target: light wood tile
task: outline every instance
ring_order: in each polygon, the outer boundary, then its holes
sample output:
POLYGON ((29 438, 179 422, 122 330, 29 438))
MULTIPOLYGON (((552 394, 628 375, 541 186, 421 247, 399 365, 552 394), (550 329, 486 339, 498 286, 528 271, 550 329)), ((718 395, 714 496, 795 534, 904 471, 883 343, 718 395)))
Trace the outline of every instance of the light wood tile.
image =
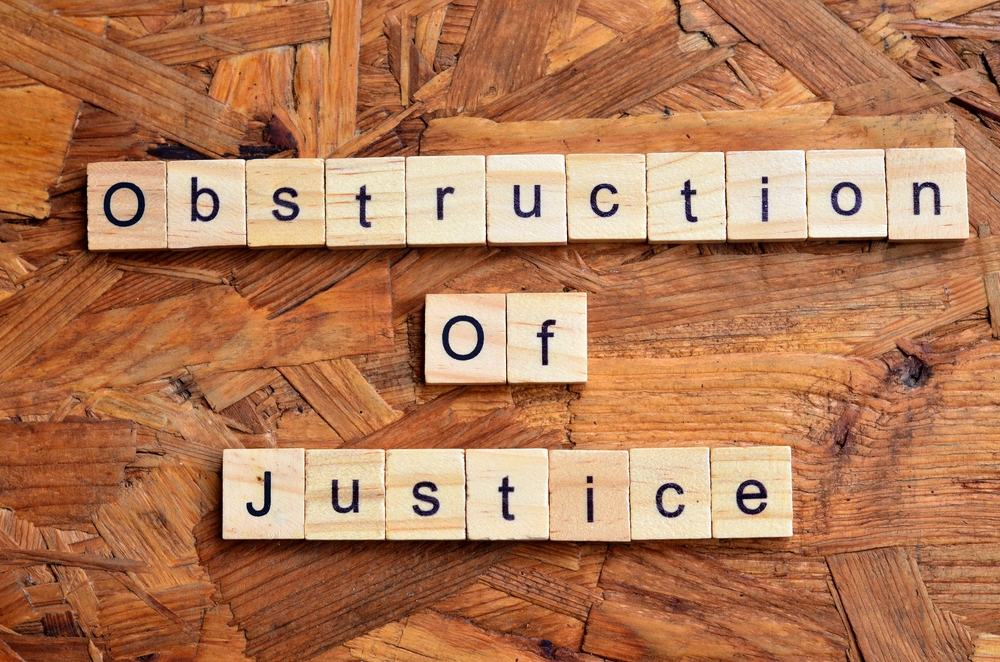
POLYGON ((536 155, 492 155, 487 158, 487 240, 490 245, 558 245, 567 243, 566 210, 566 174, 564 155, 540 154, 536 155))
POLYGON ((245 246, 247 241, 246 218, 245 160, 206 160, 202 161, 174 161, 167 164, 167 227, 168 245, 170 249, 245 246))
POLYGON ((718 538, 777 537, 790 537, 793 533, 791 450, 788 446, 757 446, 753 447, 727 447, 713 448, 711 452, 713 537, 718 538))
POLYGON ((305 454, 305 538, 316 540, 381 540, 385 538, 385 451, 375 449, 306 449, 305 454))
POLYGON ((391 540, 465 539, 465 472, 464 451, 460 449, 443 449, 425 450, 402 449, 386 451, 386 539, 391 540))
POLYGON ((807 152, 807 197, 809 237, 816 239, 883 239, 887 237, 885 153, 879 149, 860 150, 813 150, 807 152))
POLYGON ((922 148, 918 149, 891 149, 886 152, 886 171, 888 191, 889 241, 951 240, 961 240, 969 238, 969 229, 965 150, 961 148, 922 148))
POLYGON ((506 296, 502 294, 427 294, 425 302, 424 324, 425 328, 425 352, 424 373, 427 384, 493 384, 506 382, 506 296))
POLYGON ((645 241, 647 236, 646 219, 646 163, 644 154, 576 154, 566 156, 568 233, 570 242, 596 242, 600 241, 637 242, 645 241))
POLYGON ((629 502, 629 472, 628 451, 552 450, 549 455, 550 535, 551 540, 572 541, 630 541, 629 502))
POLYGON ((731 242, 762 241, 767 242, 805 240, 808 234, 806 199, 806 176, 804 151, 783 149, 782 151, 730 152, 726 154, 727 237, 731 242))
POLYGON ((323 246, 325 242, 325 211, 324 164, 321 159, 262 159, 246 162, 247 234, 247 244, 252 248, 306 246, 323 246))
POLYGON ((548 492, 548 451, 544 449, 467 449, 466 454, 467 530, 469 540, 543 540, 548 538, 549 525, 548 492))
POLYGON ((144 250, 167 249, 166 186, 166 162, 107 162, 87 164, 88 248, 93 251, 144 250))
POLYGON ((222 538, 227 539, 300 539, 304 537, 304 449, 224 449, 223 454, 222 485, 222 538))
POLYGON ((633 540, 701 539, 712 538, 711 488, 711 473, 708 447, 693 448, 635 448, 630 450, 630 486, 631 534, 633 540))
POLYGON ((486 244, 486 217, 485 156, 424 156, 406 157, 406 222, 407 244, 411 246, 462 246, 486 244))
POLYGON ((725 154, 720 152, 697 153, 647 153, 647 202, 648 242, 653 243, 710 243, 726 241, 726 181, 725 154))
POLYGON ((326 160, 326 178, 327 212, 326 243, 329 248, 350 247, 401 247, 406 245, 406 192, 405 161, 404 157, 382 157, 378 158, 339 158, 326 160))
POLYGON ((588 358, 587 353, 587 294, 583 292, 565 293, 513 293, 507 295, 507 382, 512 383, 579 383, 587 381, 588 358))

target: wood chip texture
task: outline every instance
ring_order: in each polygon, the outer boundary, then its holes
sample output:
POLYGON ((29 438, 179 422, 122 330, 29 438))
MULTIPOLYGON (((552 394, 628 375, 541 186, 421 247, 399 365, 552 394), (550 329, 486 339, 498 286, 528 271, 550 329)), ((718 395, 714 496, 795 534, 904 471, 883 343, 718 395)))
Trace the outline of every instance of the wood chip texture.
POLYGON ((556 660, 560 661, 1000 660, 1000 529, 997 404, 1000 400, 1000 60, 995 3, 982 0, 315 0, 218 4, 201 0, 0 0, 0 503, 0 660, 260 662, 556 660), (203 250, 105 255, 86 250, 86 164, 96 161, 225 158, 840 149, 955 146, 967 148, 971 238, 963 243, 888 245, 884 241, 675 245, 609 243, 517 248, 203 250), (657 543, 222 541, 220 520, 221 458, 227 448, 548 448, 718 447, 735 445, 791 446, 796 534, 790 538, 657 543), (587 291, 589 381, 582 385, 435 386, 424 382, 424 299, 428 293, 587 291))

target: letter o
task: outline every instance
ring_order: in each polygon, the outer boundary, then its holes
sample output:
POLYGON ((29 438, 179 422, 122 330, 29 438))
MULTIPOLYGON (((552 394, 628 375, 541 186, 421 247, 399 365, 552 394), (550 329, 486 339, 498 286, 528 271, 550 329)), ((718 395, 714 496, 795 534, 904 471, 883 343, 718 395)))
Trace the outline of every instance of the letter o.
POLYGON ((452 318, 445 324, 442 333, 442 342, 445 352, 453 359, 460 361, 465 361, 473 359, 480 354, 484 346, 485 336, 482 325, 473 317, 466 315, 460 315, 452 318), (477 341, 473 350, 466 354, 459 354, 452 347, 450 343, 450 333, 454 325, 461 322, 467 322, 473 326, 477 335, 477 341))
POLYGON ((851 216, 859 212, 862 204, 862 193, 859 187, 853 183, 849 182, 841 182, 832 189, 831 196, 831 204, 834 210, 838 215, 845 216, 851 216), (851 189, 854 194, 854 204, 852 208, 848 210, 844 210, 840 205, 839 200, 839 193, 846 188, 851 189))
POLYGON ((145 202, 144 195, 139 187, 135 184, 131 182, 118 182, 110 187, 106 191, 103 204, 104 214, 109 222, 118 227, 129 227, 135 224, 142 218, 145 208, 145 202), (111 207, 111 201, 113 194, 122 189, 130 190, 135 194, 137 201, 137 209, 133 217, 127 220, 120 220, 114 216, 111 207))

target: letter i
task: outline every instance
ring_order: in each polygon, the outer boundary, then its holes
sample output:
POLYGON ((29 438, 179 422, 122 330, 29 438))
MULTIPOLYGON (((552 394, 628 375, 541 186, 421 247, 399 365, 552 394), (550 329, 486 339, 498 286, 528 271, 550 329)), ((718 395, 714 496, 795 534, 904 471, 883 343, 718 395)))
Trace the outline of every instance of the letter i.
MULTIPOLYGON (((762 222, 768 222, 769 218, 768 188, 763 187, 761 200, 762 210, 762 222)), ((768 176, 761 177, 762 184, 768 184, 768 176)))
MULTIPOLYGON (((594 487, 587 487, 587 523, 594 523, 594 487)), ((593 484, 593 476, 587 476, 585 481, 589 484, 593 484)))

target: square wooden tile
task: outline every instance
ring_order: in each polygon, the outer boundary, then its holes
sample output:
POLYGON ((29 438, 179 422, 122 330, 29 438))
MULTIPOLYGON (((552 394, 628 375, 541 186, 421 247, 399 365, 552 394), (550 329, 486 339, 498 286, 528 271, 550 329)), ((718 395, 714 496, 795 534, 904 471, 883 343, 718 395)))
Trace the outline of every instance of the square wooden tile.
POLYGON ((507 382, 512 383, 579 383, 587 381, 588 367, 587 342, 587 294, 583 292, 565 293, 513 293, 507 295, 507 382))
POLYGON ((167 249, 166 190, 166 162, 108 162, 87 164, 88 246, 91 251, 144 250, 167 249))
POLYGON ((304 449, 224 449, 223 454, 222 483, 222 539, 302 539, 304 535, 304 449))
POLYGON ((708 447, 693 448, 634 448, 630 450, 630 481, 631 536, 633 540, 701 539, 712 537, 710 452, 708 447))
POLYGON ((786 446, 714 447, 711 452, 713 538, 788 537, 793 535, 791 448, 786 446))
POLYGON ((964 148, 916 148, 912 149, 891 149, 886 151, 886 170, 888 193, 889 241, 912 241, 961 240, 969 238, 969 228, 966 171, 966 157, 964 148))
POLYGON ((713 243, 726 241, 726 177, 725 154, 721 152, 653 153, 646 155, 648 243, 713 243))
POLYGON ((813 150, 806 153, 807 164, 808 214, 809 237, 816 239, 883 239, 887 237, 885 153, 879 149, 859 150, 813 150))
POLYGON ((245 160, 200 160, 196 161, 173 161, 167 164, 167 236, 169 249, 245 246, 247 241, 246 214, 245 160))
POLYGON ((420 450, 386 450, 386 539, 391 540, 465 539, 465 472, 464 449, 446 449, 420 450))
POLYGON ((597 242, 601 241, 636 242, 646 241, 646 163, 644 154, 575 154, 566 156, 568 233, 570 242, 597 242))
POLYGON ((554 450, 549 452, 550 539, 565 541, 630 541, 629 496, 629 460, 627 451, 554 450))
POLYGON ((486 244, 486 176, 485 157, 476 155, 463 156, 415 156, 406 158, 406 222, 407 244, 411 246, 465 246, 486 244))
POLYGON ((806 240, 808 233, 806 194, 805 152, 798 150, 779 150, 781 151, 737 152, 726 153, 727 237, 732 242, 762 241, 766 242, 806 240))
POLYGON ((424 323, 425 327, 425 352, 424 373, 427 384, 497 384, 506 382, 506 294, 427 294, 425 301, 424 323))
POLYGON ((558 245, 567 243, 566 208, 566 172, 564 155, 539 154, 535 155, 492 155, 487 157, 487 242, 492 245, 558 245))
POLYGON ((327 210, 326 243, 329 248, 351 247, 401 247, 406 245, 406 194, 405 159, 401 157, 382 157, 378 158, 346 158, 326 159, 326 193, 327 210))
POLYGON ((302 246, 323 246, 325 242, 325 211, 324 162, 320 159, 260 159, 246 162, 247 245, 254 248, 302 246))
POLYGON ((381 540, 385 538, 385 451, 375 449, 306 449, 305 454, 305 538, 315 540, 381 540))
POLYGON ((547 540, 549 531, 548 454, 547 449, 467 449, 466 454, 467 530, 469 540, 547 540))

